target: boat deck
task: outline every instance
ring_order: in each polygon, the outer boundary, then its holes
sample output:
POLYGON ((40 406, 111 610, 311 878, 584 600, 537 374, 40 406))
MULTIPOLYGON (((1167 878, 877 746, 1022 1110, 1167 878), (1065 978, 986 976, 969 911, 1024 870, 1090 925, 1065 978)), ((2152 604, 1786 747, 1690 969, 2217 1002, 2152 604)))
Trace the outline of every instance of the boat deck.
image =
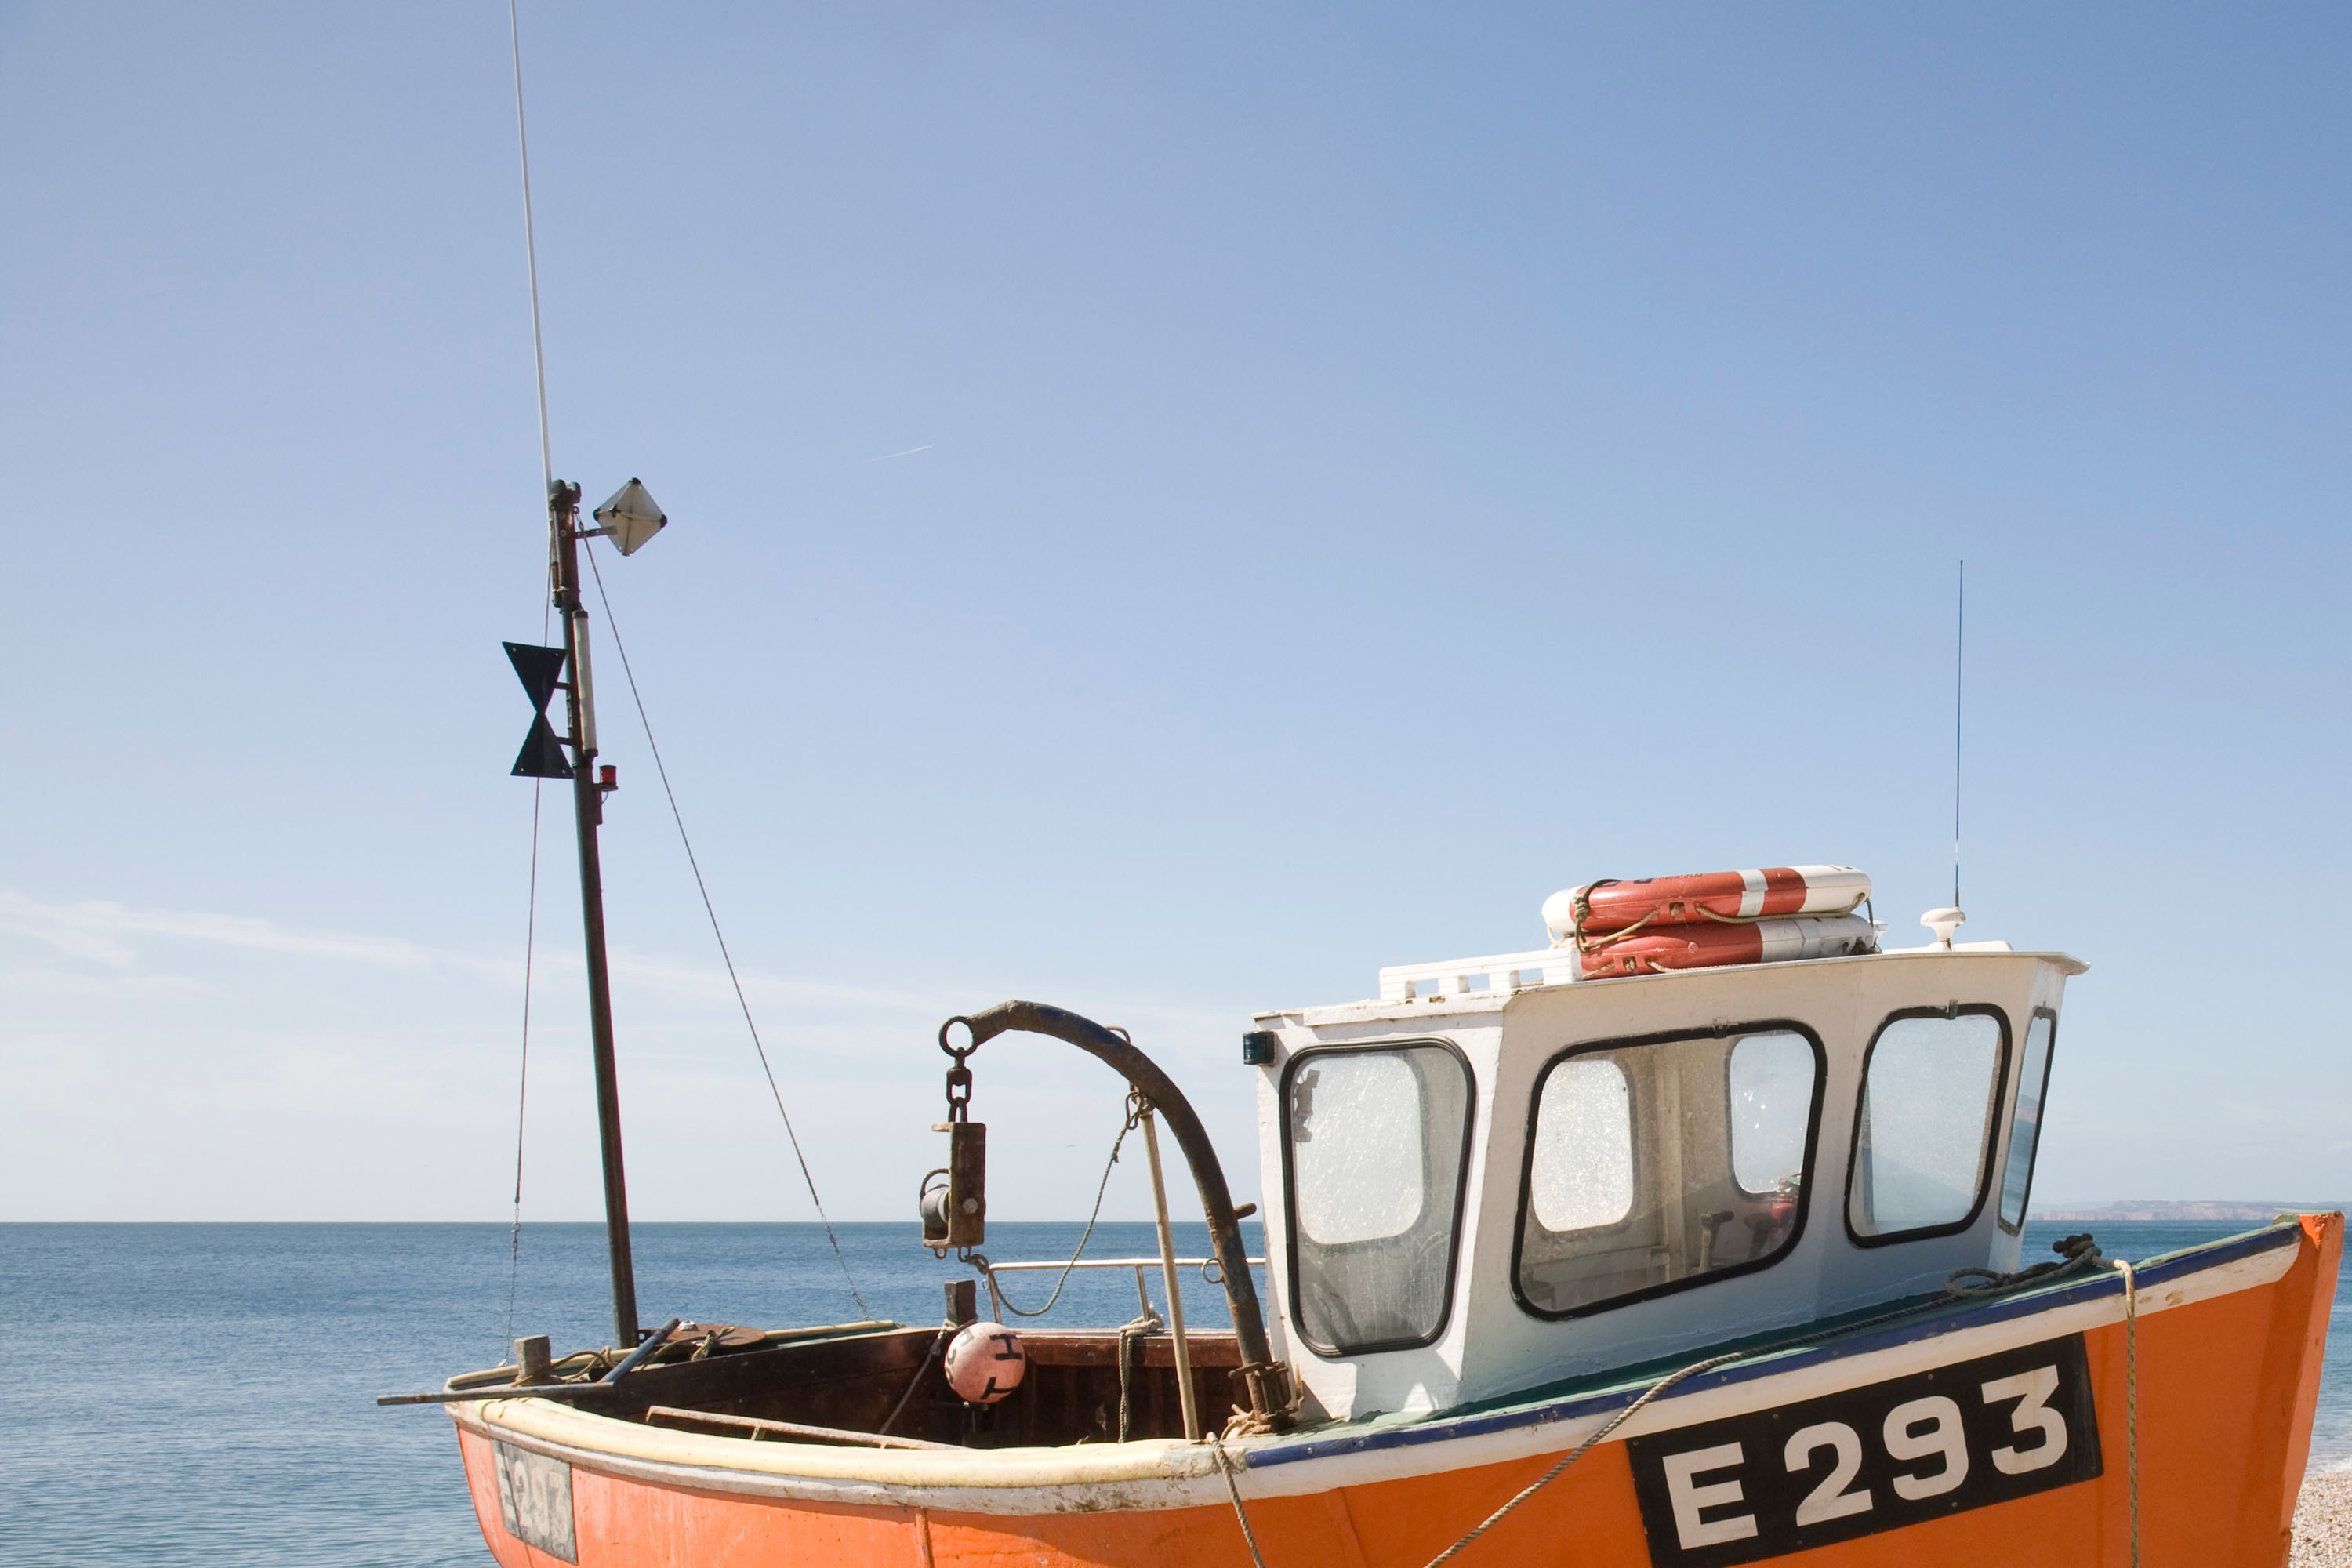
MULTIPOLYGON (((936 1352, 940 1331, 877 1321, 767 1332, 750 1344, 694 1359, 689 1339, 674 1348, 680 1360, 656 1359, 583 1409, 647 1425, 695 1421, 710 1436, 839 1445, 983 1449, 1050 1447, 1119 1442, 1122 1392, 1129 1441, 1181 1436, 1171 1342, 1162 1333, 1131 1339, 1122 1381, 1120 1337, 1115 1330, 1024 1334, 1030 1372, 1015 1394, 996 1406, 969 1407, 946 1387, 936 1352)), ((2122 1293, 2122 1277, 2102 1269, 1985 1296, 1919 1295, 1800 1325, 1731 1337, 1711 1345, 1447 1408, 1318 1422, 1246 1446, 1251 1468, 1508 1432, 1612 1414, 1681 1367, 1730 1353, 1741 1359, 1687 1379, 1677 1394, 1696 1394, 1859 1354, 1882 1352, 1958 1331, 1982 1329, 2122 1293)), ((2181 1277, 2296 1245, 2300 1228, 2290 1222, 2163 1255, 2136 1266, 2143 1298, 2181 1277)), ((1220 1412, 1230 1403, 1216 1384, 1241 1362, 1230 1332, 1187 1335, 1204 1411, 1220 1412)), ((450 1388, 494 1397, 513 1369, 494 1369, 451 1380, 450 1388)), ((609 1365, 613 1352, 567 1357, 556 1373, 584 1382, 609 1365)))

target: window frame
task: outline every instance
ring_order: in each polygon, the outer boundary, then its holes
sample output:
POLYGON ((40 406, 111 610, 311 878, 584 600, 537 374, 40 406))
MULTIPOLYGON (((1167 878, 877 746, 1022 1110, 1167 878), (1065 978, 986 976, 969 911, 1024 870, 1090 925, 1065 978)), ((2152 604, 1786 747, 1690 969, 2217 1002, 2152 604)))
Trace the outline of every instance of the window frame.
MULTIPOLYGON (((1392 1351, 1423 1348, 1439 1341, 1450 1326, 1458 1279, 1477 1108, 1478 1078, 1466 1055, 1452 1039, 1433 1036, 1311 1046, 1290 1054, 1278 1081, 1278 1124, 1285 1215, 1285 1317, 1299 1342, 1320 1359, 1334 1360, 1392 1351), (1438 1047, 1452 1057, 1462 1070, 1465 1091, 1464 1118, 1441 1310, 1429 1334, 1340 1347, 1320 1344, 1310 1336, 1300 1310, 1298 1209, 1292 1131, 1292 1088, 1300 1065, 1330 1056, 1401 1052, 1422 1047, 1438 1047)), ((1339 1247, 1361 1246, 1364 1242, 1335 1244, 1339 1247)))
MULTIPOLYGON (((2051 1031, 2042 1066, 2042 1077, 2032 1142, 2029 1147, 2025 1185, 2021 1194, 2019 1224, 2011 1226, 1998 1206, 1995 1212, 1996 1224, 2004 1234, 2021 1237, 2030 1205, 2032 1181, 2038 1171, 2038 1148, 2046 1121, 2047 1094, 2056 1058, 2057 1011, 2046 1005, 2037 1005, 2030 1010, 2027 1035, 2029 1042, 2034 1019, 2047 1018, 2051 1031)), ((2018 1059, 2019 1081, 2010 1095, 2009 1137, 2001 1141, 2004 1184, 2009 1146, 2011 1142, 2025 1058, 2025 1047, 2021 1044, 2018 1059)))
MULTIPOLYGON (((1566 1321, 1762 1271, 1794 1255, 1801 1242, 1809 1221, 1828 1077, 1828 1056, 1820 1034, 1795 1019, 1776 1018, 1732 1025, 1609 1038, 1566 1047, 1546 1060, 1534 1078, 1527 1099, 1526 1129, 1517 1192, 1508 1275, 1512 1297, 1523 1312, 1541 1321, 1566 1321), (1804 1040, 1813 1052, 1815 1072, 1804 1142, 1804 1160, 1796 1211, 1786 1242, 1770 1255, 1565 1309, 1538 1308, 1526 1295, 1520 1275, 1530 1213, 1537 1123, 1545 1083, 1561 1065, 1580 1056, 1695 1040, 1722 1040, 1775 1033, 1792 1034, 1804 1040)), ((1637 1135, 1634 1149, 1636 1194, 1641 1192, 1643 1156, 1637 1135)), ((1729 1094, 1727 1049, 1726 1098, 1729 1094)))
POLYGON ((1858 1247, 1870 1248, 1966 1233, 1981 1219, 1992 1190, 1997 1151, 2005 1119, 1999 1112, 2001 1090, 2009 1083, 2014 1055, 2011 1023, 2005 1010, 1994 1003, 1951 1004, 1905 1008, 1889 1013, 1877 1026, 1864 1054, 1857 1080, 1848 1151, 1847 1177, 1840 1215, 1848 1239, 1858 1247), (1969 1016, 1991 1016, 1999 1030, 1999 1052, 1987 1101, 1986 1128, 1979 1153, 1979 1177, 1973 1204, 1962 1219, 1939 1225, 1866 1235, 1855 1230, 1853 1208, 1860 1171, 1859 1142, 1872 1067, 1877 1048, 1890 1026, 1904 1020, 1929 1018, 1952 1020, 1969 1016))

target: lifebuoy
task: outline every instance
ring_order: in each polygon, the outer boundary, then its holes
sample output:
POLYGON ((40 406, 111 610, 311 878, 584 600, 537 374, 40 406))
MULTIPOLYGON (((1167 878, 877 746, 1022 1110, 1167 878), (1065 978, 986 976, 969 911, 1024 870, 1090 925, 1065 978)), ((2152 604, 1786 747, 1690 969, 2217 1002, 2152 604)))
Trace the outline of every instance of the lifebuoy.
POLYGON ((1545 901, 1542 913, 1557 945, 1638 927, 1677 926, 1783 917, 1814 917, 1852 913, 1871 895, 1868 875, 1848 866, 1803 866, 1734 870, 1634 880, 1603 880, 1556 893, 1545 901))
POLYGON ((1820 918, 1796 918, 1645 927, 1623 937, 1593 939, 1578 956, 1580 976, 1589 979, 1662 973, 1675 970, 1852 955, 1876 951, 1876 929, 1871 921, 1850 914, 1820 918))

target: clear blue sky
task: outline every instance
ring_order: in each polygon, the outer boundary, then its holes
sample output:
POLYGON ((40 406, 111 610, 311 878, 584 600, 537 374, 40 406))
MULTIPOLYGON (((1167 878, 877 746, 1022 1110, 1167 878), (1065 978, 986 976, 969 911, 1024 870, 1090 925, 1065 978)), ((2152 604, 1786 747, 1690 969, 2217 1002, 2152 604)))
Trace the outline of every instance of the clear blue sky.
MULTIPOLYGON (((607 576, 720 909, 835 1215, 902 1219, 934 1143, 940 1016, 1027 994, 1125 1024, 1178 1067, 1255 1187, 1239 1034, 1251 1010, 1367 995, 1378 965, 1538 945, 1543 897, 1589 877, 1824 859, 1869 868, 1897 939, 1949 892, 1952 570, 1969 570, 1967 933, 2077 952, 2038 1195, 2315 1197, 2352 1194, 2342 974, 2352 882, 2345 816, 2352 139, 2341 96, 2352 18, 2342 7, 1138 7, 931 5, 699 10, 530 3, 523 8, 557 468, 597 496, 641 474, 675 525, 607 576)), ((505 775, 528 714, 497 643, 539 637, 540 478, 503 5, 0 7, 0 426, 12 539, 0 584, 0 1218, 503 1217, 510 1182, 530 787, 505 775)), ((637 1212, 654 1219, 806 1216, 609 653, 603 728, 623 781, 606 838, 637 1212)), ((978 1062, 1002 1215, 1080 1214, 1118 1113, 1106 1074, 1009 1042, 978 1062)), ((568 843, 551 814, 526 1214, 585 1218, 596 1210, 568 843)))

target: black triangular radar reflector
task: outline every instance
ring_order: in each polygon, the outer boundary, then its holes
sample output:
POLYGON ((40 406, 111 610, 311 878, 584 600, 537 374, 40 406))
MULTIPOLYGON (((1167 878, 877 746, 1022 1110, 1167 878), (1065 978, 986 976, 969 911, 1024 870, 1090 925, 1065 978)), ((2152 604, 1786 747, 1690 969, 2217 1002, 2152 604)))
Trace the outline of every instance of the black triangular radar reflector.
POLYGON ((567 779, 573 777, 572 770, 561 743, 543 715, 536 717, 512 768, 513 776, 567 779))
POLYGON ((561 680, 565 662, 565 651, 562 648, 505 642, 503 646, 517 674, 538 711, 544 712, 554 690, 561 680))

